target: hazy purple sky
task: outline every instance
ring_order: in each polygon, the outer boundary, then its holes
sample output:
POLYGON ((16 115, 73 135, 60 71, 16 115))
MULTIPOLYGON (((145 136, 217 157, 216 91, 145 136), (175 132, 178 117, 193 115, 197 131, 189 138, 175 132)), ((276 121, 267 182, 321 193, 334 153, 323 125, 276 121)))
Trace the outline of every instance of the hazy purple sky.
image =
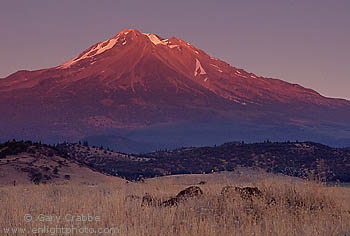
POLYGON ((349 75, 350 61, 350 0, 274 0, 238 1, 230 0, 210 1, 204 0, 188 1, 144 0, 140 1, 108 0, 1 0, 0 9, 0 60, 0 78, 21 69, 38 69, 56 66, 74 57, 93 44, 111 37, 125 28, 135 28, 143 32, 155 33, 163 37, 177 36, 212 55, 235 66, 259 75, 278 78, 314 89, 326 96, 350 98, 350 79, 349 75))

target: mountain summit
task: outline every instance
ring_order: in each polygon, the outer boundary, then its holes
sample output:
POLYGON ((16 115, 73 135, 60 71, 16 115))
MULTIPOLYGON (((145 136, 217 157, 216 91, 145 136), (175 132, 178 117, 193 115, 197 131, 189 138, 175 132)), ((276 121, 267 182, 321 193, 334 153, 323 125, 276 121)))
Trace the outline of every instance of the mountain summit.
POLYGON ((166 39, 154 34, 140 32, 133 29, 126 29, 109 39, 95 44, 76 57, 56 67, 34 71, 20 71, 0 80, 0 127, 3 139, 15 137, 22 138, 32 138, 52 141, 81 139, 87 136, 104 135, 119 135, 134 138, 140 141, 170 143, 181 145, 206 144, 237 139, 251 140, 272 139, 315 139, 332 144, 337 142, 350 143, 350 127, 348 123, 350 119, 350 102, 346 100, 327 98, 312 90, 276 79, 265 78, 232 66, 216 58, 209 56, 205 52, 182 40, 174 37, 166 39))

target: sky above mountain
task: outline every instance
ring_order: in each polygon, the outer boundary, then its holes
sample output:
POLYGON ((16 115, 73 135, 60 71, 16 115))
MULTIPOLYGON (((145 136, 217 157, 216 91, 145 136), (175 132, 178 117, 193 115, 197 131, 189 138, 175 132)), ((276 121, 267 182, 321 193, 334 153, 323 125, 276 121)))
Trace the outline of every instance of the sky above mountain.
POLYGON ((204 50, 210 55, 226 61, 232 65, 262 76, 278 78, 315 89, 323 95, 350 99, 348 67, 350 60, 350 1, 345 0, 331 1, 320 0, 316 1, 279 1, 275 0, 257 1, 209 1, 205 0, 175 1, 165 1, 151 0, 145 1, 99 0, 73 0, 51 1, 39 0, 33 1, 3 0, 0 9, 1 49, 0 77, 4 77, 18 70, 25 69, 31 70, 56 66, 71 59, 84 50, 97 42, 110 38, 125 28, 134 28, 144 32, 151 32, 166 38, 176 36, 204 50))

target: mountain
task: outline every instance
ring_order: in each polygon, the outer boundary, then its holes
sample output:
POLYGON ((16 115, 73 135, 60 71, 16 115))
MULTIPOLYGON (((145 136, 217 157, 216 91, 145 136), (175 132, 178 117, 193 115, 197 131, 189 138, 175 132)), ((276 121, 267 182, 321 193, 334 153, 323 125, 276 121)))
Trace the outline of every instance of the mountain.
MULTIPOLYGON (((315 91, 277 79, 265 78, 232 66, 208 55, 203 51, 176 37, 165 39, 153 34, 145 34, 136 30, 126 29, 112 38, 92 46, 73 59, 57 67, 33 71, 20 71, 0 80, 0 127, 2 140, 16 138, 42 140, 49 142, 82 140, 87 137, 120 137, 128 139, 132 143, 151 143, 160 148, 166 148, 193 145, 206 145, 226 142, 230 140, 260 141, 268 139, 277 140, 313 140, 333 145, 350 145, 350 101, 324 97, 315 91)), ((144 148, 136 148, 137 153, 144 148)))
POLYGON ((343 148, 333 148, 318 143, 310 142, 270 142, 246 144, 238 142, 231 142, 218 146, 196 147, 190 147, 165 151, 158 151, 145 154, 135 155, 129 155, 119 154, 108 151, 97 153, 91 149, 89 152, 85 151, 89 148, 76 144, 62 144, 57 147, 61 152, 65 153, 72 159, 89 166, 103 173, 114 175, 133 180, 135 179, 178 174, 196 174, 238 170, 240 168, 254 168, 262 169, 269 172, 304 178, 320 178, 326 181, 333 181, 350 182, 350 150, 343 148))

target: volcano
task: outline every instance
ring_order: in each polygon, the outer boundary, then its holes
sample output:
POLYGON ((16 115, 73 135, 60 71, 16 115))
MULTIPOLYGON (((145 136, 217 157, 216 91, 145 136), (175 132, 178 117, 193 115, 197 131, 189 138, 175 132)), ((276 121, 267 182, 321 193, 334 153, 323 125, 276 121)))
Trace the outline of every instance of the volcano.
POLYGON ((0 127, 2 140, 16 138, 42 140, 48 142, 75 141, 90 137, 100 137, 148 143, 150 147, 174 147, 188 145, 205 145, 235 140, 258 141, 267 140, 311 140, 333 145, 350 145, 350 101, 325 97, 313 90, 277 79, 263 77, 232 66, 225 62, 211 56, 187 42, 175 37, 166 39, 154 34, 143 33, 133 29, 126 29, 106 41, 97 43, 66 63, 53 68, 31 71, 20 71, 0 80, 0 127))

